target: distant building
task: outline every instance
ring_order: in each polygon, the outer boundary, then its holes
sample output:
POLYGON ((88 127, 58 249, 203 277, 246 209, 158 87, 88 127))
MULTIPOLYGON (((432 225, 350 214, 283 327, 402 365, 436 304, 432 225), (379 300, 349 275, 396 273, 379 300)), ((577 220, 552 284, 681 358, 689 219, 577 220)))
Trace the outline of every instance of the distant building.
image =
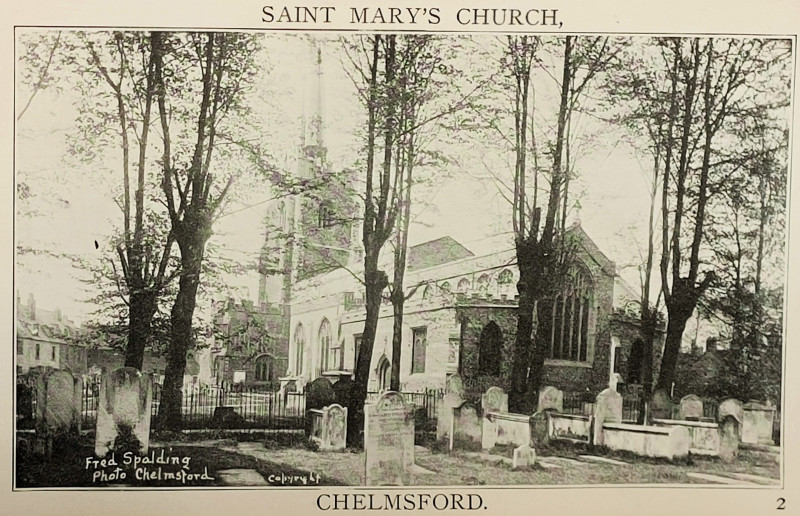
POLYGON ((37 307, 34 297, 31 293, 26 304, 22 304, 18 295, 16 302, 17 313, 16 336, 17 343, 16 360, 18 372, 26 373, 37 368, 65 369, 77 374, 87 373, 87 363, 88 353, 86 347, 75 343, 74 338, 79 330, 74 323, 63 315, 60 310, 44 310, 37 307))

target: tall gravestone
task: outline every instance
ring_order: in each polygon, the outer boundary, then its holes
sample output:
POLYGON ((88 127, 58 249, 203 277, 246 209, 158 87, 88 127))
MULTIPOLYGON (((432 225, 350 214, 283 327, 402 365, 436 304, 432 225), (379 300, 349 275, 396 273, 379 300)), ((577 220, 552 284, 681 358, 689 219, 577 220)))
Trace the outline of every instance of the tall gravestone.
POLYGON ((52 454, 54 438, 65 434, 77 434, 80 429, 80 420, 83 385, 81 377, 74 377, 69 371, 55 370, 50 370, 38 376, 36 382, 36 394, 37 402, 35 419, 36 433, 37 437, 35 447, 37 453, 45 453, 48 457, 52 454))
POLYGON ((719 404, 717 412, 717 418, 720 423, 728 416, 732 417, 738 422, 740 431, 744 418, 743 404, 740 400, 733 398, 729 398, 724 400, 719 404))
POLYGON ((743 415, 742 442, 759 444, 774 445, 773 436, 773 430, 776 407, 755 401, 751 401, 743 405, 743 415))
POLYGON ((741 428, 740 422, 733 415, 729 414, 723 417, 719 423, 719 432, 720 440, 719 457, 726 462, 732 462, 738 455, 738 449, 741 438, 740 434, 741 428))
POLYGON ((449 450, 462 449, 476 451, 481 448, 482 432, 482 422, 476 406, 469 401, 465 401, 459 406, 452 409, 451 424, 451 428, 449 432, 449 450))
POLYGON ((123 447, 139 453, 147 453, 149 446, 149 438, 151 418, 152 392, 152 376, 143 374, 135 368, 125 367, 114 370, 102 378, 97 409, 97 421, 95 443, 95 454, 99 457, 103 457, 110 451, 123 447))
POLYGON ((322 409, 322 424, 319 448, 324 451, 340 451, 345 449, 346 445, 347 421, 347 409, 338 404, 334 404, 322 409))
POLYGON ((685 420, 692 420, 699 421, 703 416, 703 400, 696 395, 692 394, 683 397, 680 401, 678 412, 678 419, 685 420))
POLYGON ((320 410, 329 405, 337 403, 336 394, 330 381, 324 377, 320 377, 306 385, 306 412, 305 416, 306 424, 306 435, 310 437, 312 430, 312 418, 309 410, 315 409, 320 410))
POLYGON ((449 440, 450 432, 452 425, 453 409, 461 405, 463 401, 464 390, 461 378, 457 375, 452 375, 447 377, 445 385, 445 393, 437 405, 437 440, 445 441, 449 440))
POLYGON ((563 404, 564 392, 552 386, 546 386, 540 390, 538 400, 538 406, 537 411, 542 412, 548 410, 553 410, 560 413, 563 412, 563 404))
POLYGON ((594 445, 603 445, 603 424, 606 422, 618 423, 622 421, 623 401, 622 395, 614 390, 607 388, 599 393, 596 398, 594 406, 594 445))
POLYGON ((409 485, 411 478, 411 469, 414 463, 414 404, 407 404, 400 393, 390 391, 385 393, 373 404, 364 405, 365 421, 364 445, 365 455, 365 486, 375 486, 409 485))
POLYGON ((531 436, 534 444, 537 446, 547 445, 549 442, 549 414, 545 411, 538 411, 530 418, 531 436))

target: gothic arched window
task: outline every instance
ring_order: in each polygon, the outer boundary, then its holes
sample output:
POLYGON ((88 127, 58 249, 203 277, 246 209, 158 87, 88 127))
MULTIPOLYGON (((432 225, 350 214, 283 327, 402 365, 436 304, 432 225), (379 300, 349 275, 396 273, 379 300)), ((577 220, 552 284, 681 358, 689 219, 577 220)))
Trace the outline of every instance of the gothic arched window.
POLYGON ((262 355, 256 359, 255 368, 255 380, 261 382, 270 382, 274 380, 274 358, 270 355, 262 355))
POLYGON ((587 273, 581 268, 570 269, 569 276, 569 281, 563 290, 551 301, 552 309, 552 314, 551 318, 543 320, 541 330, 550 333, 550 343, 549 358, 558 359, 583 362, 587 361, 589 341, 590 314, 593 296, 593 289, 591 281, 587 273))
POLYGON ((321 372, 336 369, 338 366, 336 360, 338 360, 338 348, 333 350, 333 340, 331 334, 331 330, 330 323, 326 317, 322 322, 319 329, 318 338, 319 347, 321 360, 320 361, 321 372))
POLYGON ((295 351, 295 375, 302 375, 304 368, 304 353, 305 341, 304 330, 302 324, 298 324, 296 328, 294 337, 295 351))
POLYGON ((460 293, 467 293, 470 287, 470 283, 469 279, 465 278, 463 278, 458 282, 457 287, 457 292, 460 293))

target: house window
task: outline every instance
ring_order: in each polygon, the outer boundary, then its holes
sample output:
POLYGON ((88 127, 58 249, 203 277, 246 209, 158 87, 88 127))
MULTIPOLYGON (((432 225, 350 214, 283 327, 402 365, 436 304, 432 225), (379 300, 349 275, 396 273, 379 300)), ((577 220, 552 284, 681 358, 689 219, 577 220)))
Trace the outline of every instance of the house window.
POLYGON ((304 366, 304 349, 305 345, 304 330, 302 324, 298 324, 295 331, 294 341, 295 345, 295 373, 298 375, 302 375, 304 366))
POLYGON ((261 382, 271 382, 274 378, 274 364, 273 357, 269 355, 263 355, 256 360, 255 369, 255 380, 261 382))
POLYGON ((329 202, 325 201, 320 204, 318 222, 318 227, 323 228, 328 228, 334 226, 336 223, 333 210, 332 209, 329 202))
POLYGON ((479 345, 478 367, 480 375, 496 376, 500 376, 500 364, 502 355, 503 341, 502 332, 496 322, 490 321, 483 330, 480 336, 479 345))
POLYGON ((549 358, 582 362, 587 361, 589 328, 591 304, 593 295, 591 284, 586 273, 579 269, 573 269, 570 273, 571 280, 565 289, 551 301, 552 317, 542 320, 542 331, 550 335, 549 358))
POLYGON ((330 369, 329 358, 331 354, 331 333, 330 324, 327 319, 323 319, 318 332, 318 348, 320 351, 320 363, 321 373, 330 369))
POLYGON ((411 373, 425 373, 426 350, 427 344, 426 335, 427 331, 425 327, 412 329, 412 362, 411 373))

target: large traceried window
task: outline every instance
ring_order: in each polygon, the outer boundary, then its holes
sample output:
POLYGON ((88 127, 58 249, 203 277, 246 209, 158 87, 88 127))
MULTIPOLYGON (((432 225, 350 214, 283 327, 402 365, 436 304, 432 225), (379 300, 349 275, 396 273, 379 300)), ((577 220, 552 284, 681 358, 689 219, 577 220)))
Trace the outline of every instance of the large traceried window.
POLYGON ((295 374, 302 375, 304 368, 304 358, 305 338, 303 324, 298 324, 296 328, 294 337, 295 349, 295 374))
POLYGON ((552 301, 552 313, 551 317, 542 321, 542 330, 550 334, 549 358, 553 359, 586 362, 588 354, 590 317, 593 295, 592 284, 587 272, 580 268, 572 268, 569 273, 570 281, 560 294, 552 301))
POLYGON ((262 355, 256 359, 255 366, 255 380, 261 382, 272 382, 274 379, 274 358, 270 355, 262 355))

